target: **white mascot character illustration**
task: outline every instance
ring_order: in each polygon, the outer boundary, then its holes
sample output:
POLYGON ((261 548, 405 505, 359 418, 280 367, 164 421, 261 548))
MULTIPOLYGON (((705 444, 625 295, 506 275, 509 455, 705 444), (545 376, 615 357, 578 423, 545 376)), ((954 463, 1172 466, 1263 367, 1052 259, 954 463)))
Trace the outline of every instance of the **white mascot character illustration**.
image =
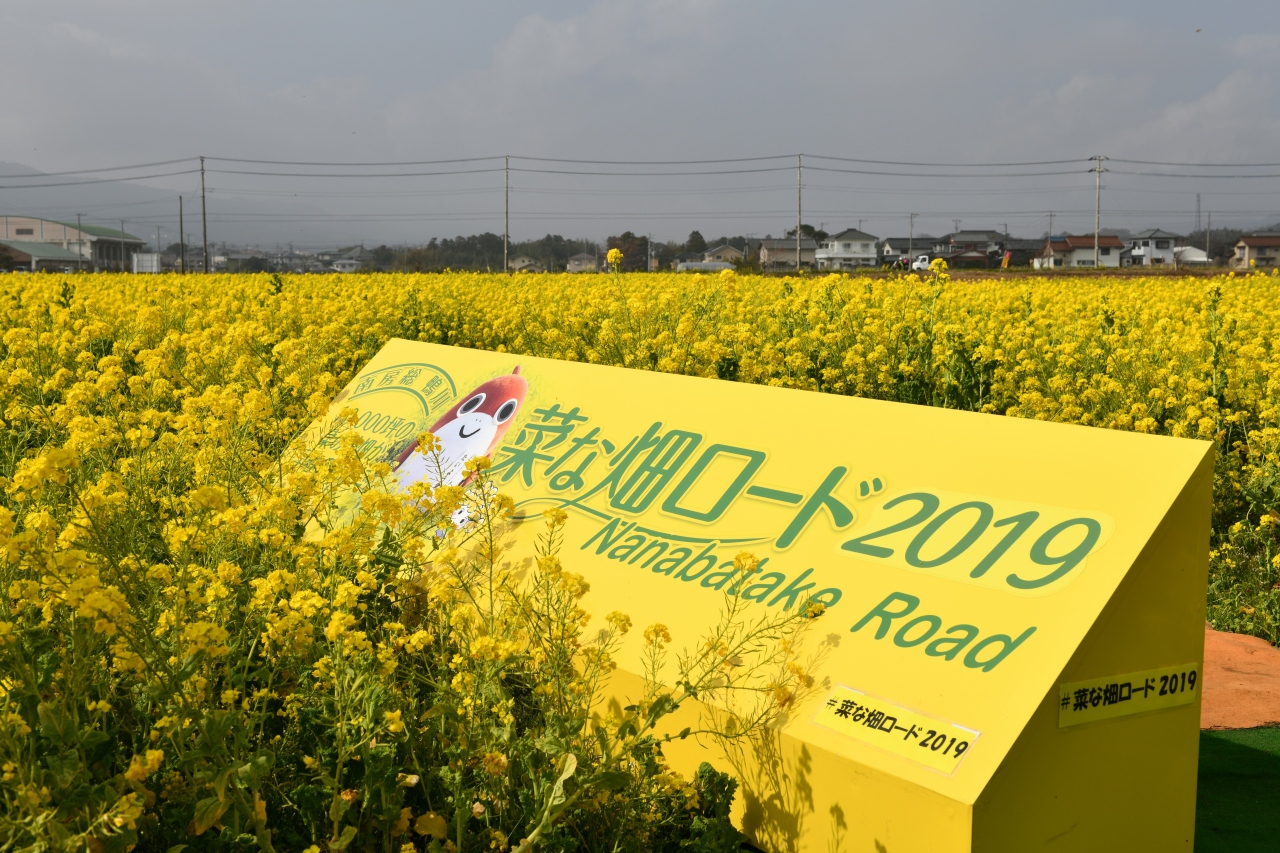
POLYGON ((434 486, 464 486, 471 478, 465 471, 465 464, 474 457, 491 457, 524 403, 529 385, 517 366, 512 373, 489 380, 464 396, 429 429, 440 443, 439 455, 418 453, 418 441, 414 442, 397 457, 395 472, 398 477, 400 490, 405 491, 415 483, 425 479, 434 486))

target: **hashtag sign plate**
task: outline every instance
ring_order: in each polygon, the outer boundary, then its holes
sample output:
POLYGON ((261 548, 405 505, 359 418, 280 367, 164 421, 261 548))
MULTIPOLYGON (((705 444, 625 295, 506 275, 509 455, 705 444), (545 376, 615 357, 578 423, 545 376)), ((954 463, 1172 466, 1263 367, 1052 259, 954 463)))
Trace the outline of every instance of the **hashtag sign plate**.
POLYGON ((1200 664, 1187 664, 1062 684, 1059 693, 1059 724, 1062 728, 1083 723, 1191 704, 1200 699, 1202 668, 1200 664))
POLYGON ((882 749, 950 776, 954 773, 980 733, 975 730, 948 722, 842 685, 833 689, 811 722, 869 745, 882 749))

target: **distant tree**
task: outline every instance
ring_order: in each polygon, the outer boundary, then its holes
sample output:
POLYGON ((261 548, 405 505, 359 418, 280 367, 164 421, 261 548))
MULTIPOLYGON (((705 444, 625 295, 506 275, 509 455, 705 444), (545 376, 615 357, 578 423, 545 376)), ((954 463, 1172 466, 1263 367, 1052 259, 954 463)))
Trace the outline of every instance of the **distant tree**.
MULTIPOLYGON (((820 244, 827 239, 829 233, 824 230, 816 229, 809 224, 801 223, 801 232, 804 237, 812 238, 816 243, 820 244)), ((794 239, 795 235, 795 228, 792 228, 787 231, 785 236, 794 239)))
POLYGON ((671 269, 676 256, 686 250, 684 244, 673 242, 667 242, 665 243, 654 243, 653 248, 653 255, 656 260, 659 269, 671 269))
POLYGON ((608 237, 606 249, 618 248, 623 254, 624 258, 622 264, 622 271, 641 271, 645 270, 648 248, 648 238, 636 235, 629 230, 620 235, 608 237))
POLYGON ((372 256, 372 267, 379 270, 385 270, 389 269, 393 266, 395 259, 395 251, 384 244, 369 251, 372 256))
POLYGON ((684 251, 691 252, 704 253, 708 247, 707 243, 699 231, 692 230, 684 246, 684 251))

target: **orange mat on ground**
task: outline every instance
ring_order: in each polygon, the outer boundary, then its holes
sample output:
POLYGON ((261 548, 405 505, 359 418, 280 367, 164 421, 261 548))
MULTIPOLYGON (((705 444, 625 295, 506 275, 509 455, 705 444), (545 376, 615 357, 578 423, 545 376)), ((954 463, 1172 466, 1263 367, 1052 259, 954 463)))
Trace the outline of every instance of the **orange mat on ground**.
POLYGON ((1206 626, 1201 729, 1241 729, 1280 724, 1280 649, 1257 637, 1220 632, 1206 626))

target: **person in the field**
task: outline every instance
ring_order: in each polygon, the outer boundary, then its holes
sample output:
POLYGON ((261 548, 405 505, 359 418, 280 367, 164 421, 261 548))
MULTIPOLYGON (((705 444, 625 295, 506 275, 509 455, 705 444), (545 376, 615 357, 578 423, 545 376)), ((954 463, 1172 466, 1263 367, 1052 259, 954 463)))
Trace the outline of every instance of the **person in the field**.
POLYGON ((434 487, 465 485, 470 478, 465 471, 466 462, 475 457, 489 457, 496 449, 524 403, 528 392, 528 384, 517 366, 512 373, 489 380, 465 395, 428 430, 438 439, 440 446, 438 453, 418 453, 418 441, 414 442, 397 457, 395 470, 401 491, 406 491, 415 483, 425 479, 434 487))

